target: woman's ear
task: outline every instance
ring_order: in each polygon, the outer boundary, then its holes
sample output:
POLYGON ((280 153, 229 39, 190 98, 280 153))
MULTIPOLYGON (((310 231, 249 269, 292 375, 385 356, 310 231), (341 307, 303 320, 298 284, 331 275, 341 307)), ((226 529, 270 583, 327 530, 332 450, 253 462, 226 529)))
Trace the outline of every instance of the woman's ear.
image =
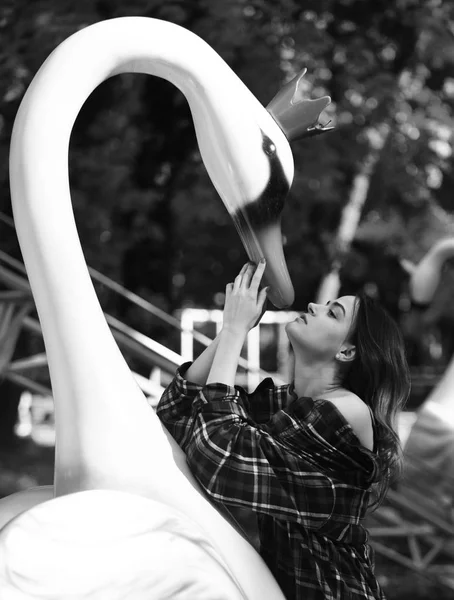
POLYGON ((336 360, 343 363, 350 362, 355 359, 356 353, 356 347, 352 344, 346 343, 342 347, 336 355, 336 360))

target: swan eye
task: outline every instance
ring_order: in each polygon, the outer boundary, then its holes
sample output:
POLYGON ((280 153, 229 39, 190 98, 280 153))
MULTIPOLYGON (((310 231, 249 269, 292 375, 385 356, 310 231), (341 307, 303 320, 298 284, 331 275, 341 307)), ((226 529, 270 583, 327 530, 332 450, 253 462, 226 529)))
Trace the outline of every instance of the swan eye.
POLYGON ((274 156, 276 153, 276 147, 274 143, 269 140, 265 140, 263 145, 263 149, 265 153, 269 156, 274 156))

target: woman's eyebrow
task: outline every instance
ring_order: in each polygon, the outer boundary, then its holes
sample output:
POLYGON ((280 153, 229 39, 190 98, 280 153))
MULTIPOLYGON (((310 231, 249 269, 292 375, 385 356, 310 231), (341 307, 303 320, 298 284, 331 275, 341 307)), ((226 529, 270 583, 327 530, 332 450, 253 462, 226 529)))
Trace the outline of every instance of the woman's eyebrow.
MULTIPOLYGON (((346 316, 346 312, 345 308, 341 303, 337 301, 333 301, 332 304, 333 305, 340 307, 342 309, 344 317, 346 316)), ((329 301, 325 304, 328 306, 331 302, 332 301, 329 301)))

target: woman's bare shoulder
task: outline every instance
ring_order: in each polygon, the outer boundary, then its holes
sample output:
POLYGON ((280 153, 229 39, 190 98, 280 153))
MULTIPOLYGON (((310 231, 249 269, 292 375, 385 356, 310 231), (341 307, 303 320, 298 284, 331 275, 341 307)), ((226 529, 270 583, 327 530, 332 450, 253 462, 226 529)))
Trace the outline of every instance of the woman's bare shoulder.
POLYGON ((328 395, 324 398, 336 406, 338 410, 350 425, 363 446, 372 451, 374 445, 373 440, 373 430, 371 414, 369 408, 361 398, 352 392, 346 391, 338 394, 328 395))

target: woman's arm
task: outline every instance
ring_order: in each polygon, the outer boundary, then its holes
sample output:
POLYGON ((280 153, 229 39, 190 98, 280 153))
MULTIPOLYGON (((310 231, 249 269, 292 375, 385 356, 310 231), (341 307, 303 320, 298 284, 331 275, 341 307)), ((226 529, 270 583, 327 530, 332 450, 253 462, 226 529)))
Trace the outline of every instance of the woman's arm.
POLYGON ((240 354, 246 338, 247 333, 236 333, 223 329, 220 334, 218 343, 210 371, 206 380, 206 384, 213 383, 222 383, 233 387, 235 384, 235 380, 240 354))
POLYGON ((233 284, 228 284, 226 290, 226 307, 224 311, 224 320, 223 329, 212 342, 192 364, 185 373, 185 378, 189 381, 201 385, 205 385, 220 345, 218 360, 222 370, 226 369, 235 376, 242 347, 246 339, 247 333, 255 326, 262 316, 266 298, 267 287, 260 295, 258 289, 265 266, 265 261, 257 266, 251 263, 245 264, 233 284), (232 314, 232 303, 239 299, 231 297, 248 290, 253 299, 248 301, 252 306, 252 319, 250 319, 251 310, 250 306, 241 306, 239 312, 237 307, 236 313, 232 314))
POLYGON ((187 380, 202 386, 206 384, 207 378, 211 368, 212 364, 220 339, 220 334, 215 338, 211 343, 194 362, 190 365, 185 374, 187 380))
POLYGON ((215 381, 234 384, 239 357, 248 332, 260 319, 266 296, 267 288, 258 293, 258 288, 264 269, 264 263, 256 267, 251 264, 246 264, 237 277, 234 284, 228 284, 227 289, 223 328, 221 332, 194 363, 182 365, 177 371, 176 375, 163 394, 157 406, 157 414, 176 441, 183 447, 191 434, 193 425, 192 406, 203 385, 215 381))
POLYGON ((307 447, 308 439, 303 428, 298 426, 296 420, 284 415, 277 415, 270 428, 260 428, 253 423, 245 409, 238 389, 219 383, 204 386, 193 404, 193 428, 182 444, 189 467, 210 498, 225 505, 251 509, 255 512, 299 523, 306 528, 319 529, 327 523, 334 509, 335 496, 334 484, 328 475, 324 475, 312 460, 307 462, 304 452, 300 453, 295 449, 307 447))
POLYGON ((219 341, 215 350, 211 368, 205 383, 222 383, 233 387, 241 351, 249 331, 256 324, 262 313, 266 299, 268 288, 259 290, 260 283, 264 272, 266 263, 263 259, 257 266, 251 263, 245 264, 234 282, 226 285, 226 298, 224 312, 223 327, 219 335, 219 341))

